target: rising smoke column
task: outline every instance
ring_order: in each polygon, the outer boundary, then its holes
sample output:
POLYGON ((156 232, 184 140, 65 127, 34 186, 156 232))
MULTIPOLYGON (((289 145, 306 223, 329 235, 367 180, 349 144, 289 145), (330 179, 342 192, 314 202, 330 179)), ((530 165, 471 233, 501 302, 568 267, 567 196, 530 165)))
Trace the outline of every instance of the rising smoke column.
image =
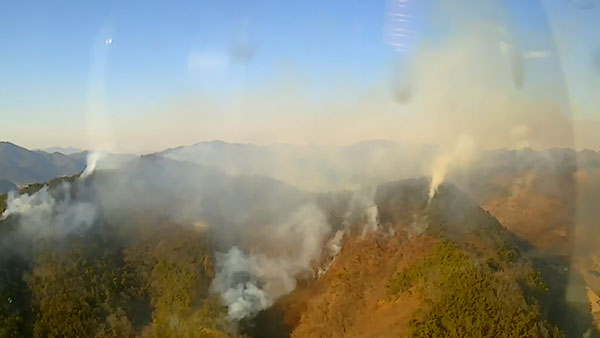
POLYGON ((86 163, 86 167, 82 173, 80 178, 84 179, 89 176, 95 171, 99 161, 103 158, 103 154, 99 152, 90 152, 87 157, 86 163))
POLYGON ((328 241, 326 246, 328 258, 327 256, 328 261, 323 268, 319 268, 317 274, 319 278, 325 274, 333 264, 335 260, 341 251, 342 247, 342 241, 346 233, 345 231, 341 230, 337 230, 332 238, 328 241))
POLYGON ((428 195, 428 204, 435 195, 439 186, 443 183, 446 175, 449 169, 454 166, 462 166, 467 164, 470 160, 474 151, 474 143, 472 137, 465 135, 461 135, 458 139, 453 149, 448 152, 442 152, 434 159, 431 171, 431 182, 428 195))
POLYGON ((97 217, 97 211, 94 204, 86 201, 82 201, 74 199, 71 193, 72 185, 65 182, 53 191, 51 191, 45 186, 33 194, 17 195, 11 192, 8 197, 7 202, 7 207, 0 219, 1 220, 13 215, 19 216, 19 230, 25 235, 32 238, 42 238, 46 237, 59 238, 71 233, 79 233, 87 231, 95 221, 97 217))
POLYGON ((375 187, 370 187, 368 188, 362 188, 353 192, 348 208, 344 216, 343 224, 346 231, 352 231, 354 227, 359 227, 363 237, 370 232, 376 231, 378 228, 378 209, 376 204, 374 201, 374 196, 376 191, 375 187))
MULTIPOLYGON (((39 238, 46 237, 59 238, 71 233, 81 233, 87 231, 97 219, 97 209, 93 202, 77 199, 72 196, 73 185, 65 181, 59 186, 52 190, 46 185, 33 194, 16 194, 13 190, 7 197, 7 208, 0 217, 0 221, 12 215, 19 215, 19 231, 31 238, 39 238)), ((100 153, 94 152, 88 155, 86 167, 79 179, 84 180, 91 175, 102 157, 100 153)))
MULTIPOLYGON (((231 319, 239 320, 245 317, 252 316, 272 305, 275 295, 270 294, 261 288, 264 280, 278 277, 270 273, 276 271, 280 268, 277 261, 271 260, 267 257, 262 255, 249 255, 244 253, 237 247, 233 247, 226 253, 216 253, 215 258, 217 273, 212 283, 212 290, 220 295, 222 300, 228 308, 228 315, 231 319)), ((284 273, 280 278, 279 282, 281 282, 285 289, 293 289, 295 286, 293 278, 284 273)))
MULTIPOLYGON (((14 191, 8 193, 6 210, 0 215, 0 220, 4 220, 10 216, 19 216, 19 232, 30 238, 60 238, 72 233, 82 233, 88 230, 98 218, 96 206, 91 202, 74 198, 72 193, 73 189, 79 189, 68 182, 64 182, 53 190, 46 185, 32 194, 19 194, 14 191)), ((86 167, 78 179, 84 180, 92 174, 102 157, 97 151, 88 154, 86 167)))
POLYGON ((308 204, 296 209, 285 222, 263 230, 261 240, 268 244, 268 250, 248 250, 244 252, 237 246, 231 247, 228 252, 215 254, 216 268, 217 272, 211 286, 212 291, 218 293, 228 309, 228 314, 231 319, 237 320, 253 316, 272 305, 279 297, 292 291, 296 286, 296 277, 301 273, 311 271, 311 264, 316 263, 320 259, 323 243, 331 231, 324 214, 312 204, 308 204))

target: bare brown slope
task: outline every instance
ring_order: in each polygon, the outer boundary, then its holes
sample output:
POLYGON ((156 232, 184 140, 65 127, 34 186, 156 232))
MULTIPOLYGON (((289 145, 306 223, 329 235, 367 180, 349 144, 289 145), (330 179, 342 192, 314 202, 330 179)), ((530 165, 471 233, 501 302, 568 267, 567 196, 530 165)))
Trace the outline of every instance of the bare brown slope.
POLYGON ((397 271, 424 257, 436 241, 432 236, 422 236, 408 241, 405 235, 400 233, 393 236, 384 236, 373 234, 363 239, 358 236, 350 238, 344 245, 337 259, 323 277, 293 292, 282 299, 272 308, 260 316, 259 321, 268 322, 277 319, 283 322, 278 333, 267 329, 255 333, 255 337, 285 337, 288 333, 292 337, 405 337, 408 322, 422 305, 417 293, 397 298, 390 298, 387 288, 390 278, 397 271))
POLYGON ((386 287, 395 271, 404 267, 425 254, 435 241, 429 237, 424 237, 414 241, 403 241, 403 235, 398 235, 391 238, 373 236, 363 240, 352 238, 345 244, 343 252, 327 274, 319 282, 321 291, 308 300, 306 308, 293 332, 291 337, 401 337, 406 330, 406 326, 413 315, 414 311, 420 307, 420 300, 416 294, 399 299, 390 299, 386 287))
MULTIPOLYGON (((537 187, 539 179, 530 174, 525 174, 506 183, 509 187, 510 194, 503 196, 498 196, 482 202, 482 207, 487 210, 499 220, 506 228, 519 237, 531 243, 538 249, 544 252, 550 252, 560 256, 567 257, 571 255, 574 232, 573 227, 573 216, 572 201, 564 201, 560 197, 547 194, 543 192, 537 187)), ((565 185, 562 189, 566 195, 572 194, 573 185, 565 185)))

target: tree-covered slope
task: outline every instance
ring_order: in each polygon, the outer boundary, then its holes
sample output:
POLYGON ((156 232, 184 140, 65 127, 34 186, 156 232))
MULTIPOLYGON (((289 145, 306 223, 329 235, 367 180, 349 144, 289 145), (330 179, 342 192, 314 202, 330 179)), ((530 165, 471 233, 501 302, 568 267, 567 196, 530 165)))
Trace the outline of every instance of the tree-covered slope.
MULTIPOLYGON (((354 191, 312 195, 271 179, 249 176, 228 176, 216 170, 150 155, 130 162, 115 170, 98 171, 87 177, 63 178, 26 187, 20 192, 41 199, 31 206, 42 206, 40 214, 11 214, 0 222, 0 337, 222 337, 243 335, 257 337, 432 337, 580 337, 589 329, 590 319, 566 302, 566 265, 543 257, 536 249, 507 231, 493 216, 479 207, 468 195, 452 185, 442 185, 432 199, 428 199, 429 179, 412 179, 383 184, 364 196, 354 191), (320 208, 331 232, 322 240, 309 242, 323 247, 321 260, 310 260, 311 270, 293 270, 297 286, 290 294, 281 294, 267 310, 240 320, 232 317, 223 296, 211 287, 226 249, 234 243, 242 249, 260 253, 238 263, 242 269, 233 271, 231 279, 247 281, 257 272, 257 288, 265 288, 281 279, 268 279, 266 273, 282 274, 297 261, 284 259, 286 252, 295 253, 293 241, 302 241, 311 234, 302 227, 318 229, 319 218, 311 218, 299 228, 277 228, 275 224, 287 224, 290 213, 309 201, 320 208), (341 250, 331 257, 331 242, 341 230, 345 233, 337 243, 341 250), (94 206, 93 218, 84 222, 89 205, 94 206), (265 258, 267 263, 248 268, 265 258), (51 213, 45 213, 46 205, 52 205, 51 213), (34 231, 47 226, 53 231, 34 231), (375 227, 365 225, 375 220, 375 227)), ((248 284, 235 284, 231 291, 248 290, 248 284)), ((245 298, 235 306, 249 306, 251 298, 245 298)))

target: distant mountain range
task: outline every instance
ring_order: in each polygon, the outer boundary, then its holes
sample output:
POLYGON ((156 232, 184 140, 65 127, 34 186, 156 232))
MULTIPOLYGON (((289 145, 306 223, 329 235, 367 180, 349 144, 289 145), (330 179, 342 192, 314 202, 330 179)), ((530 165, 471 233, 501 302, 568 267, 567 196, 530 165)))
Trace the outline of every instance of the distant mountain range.
POLYGON ((43 182, 64 175, 73 175, 82 171, 85 167, 85 161, 77 160, 64 154, 57 152, 51 154, 43 151, 32 151, 8 142, 0 142, 0 194, 11 189, 16 185, 22 185, 37 182, 43 182))
MULTIPOLYGON (((30 150, 9 142, 0 142, 0 195, 14 189, 21 185, 44 182, 62 176, 69 176, 77 174, 81 172, 85 169, 89 152, 72 147, 57 147, 47 148, 43 150, 30 150)), ((128 154, 116 154, 103 152, 102 156, 105 160, 102 164, 104 168, 110 168, 116 165, 137 157, 136 155, 128 154)))
MULTIPOLYGON (((216 140, 168 149, 153 154, 176 160, 195 163, 231 174, 259 175, 282 181, 304 190, 315 191, 346 189, 379 184, 383 182, 429 174, 431 164, 438 153, 438 147, 431 145, 408 145, 386 140, 371 140, 345 146, 310 146, 278 145, 261 146, 250 144, 230 143, 216 140)), ((0 178, 16 185, 45 181, 63 175, 71 175, 84 170, 88 152, 71 147, 56 147, 33 151, 3 141, 0 146, 0 178)), ((497 171, 507 166, 516 170, 520 167, 525 168, 548 162, 547 165, 560 164, 563 168, 567 163, 587 167, 600 167, 600 153, 586 150, 577 152, 569 149, 556 149, 545 151, 502 149, 484 152, 476 162, 476 167, 482 170, 487 166, 497 171)), ((106 154, 105 159, 110 156, 110 161, 102 161, 101 165, 110 167, 138 156, 129 154, 106 154)), ((4 182, 0 187, 0 193, 6 192, 12 185, 4 182)))
POLYGON ((73 147, 49 147, 42 149, 37 149, 48 153, 53 153, 58 152, 66 155, 70 155, 76 153, 80 153, 84 151, 85 150, 73 147))

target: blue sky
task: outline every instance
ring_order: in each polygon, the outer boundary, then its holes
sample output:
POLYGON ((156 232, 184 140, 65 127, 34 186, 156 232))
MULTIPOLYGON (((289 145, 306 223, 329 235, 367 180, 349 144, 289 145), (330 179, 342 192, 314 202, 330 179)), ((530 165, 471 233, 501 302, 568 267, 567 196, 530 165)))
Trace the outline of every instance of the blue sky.
MULTIPOLYGON (((254 55, 251 66, 246 68, 248 82, 258 82, 274 75, 273 70, 290 65, 301 69, 304 76, 321 80, 328 72, 349 72, 362 77, 367 81, 380 74, 382 65, 389 61, 393 51, 382 44, 385 1, 325 1, 317 5, 310 2, 262 1, 181 1, 176 3, 144 1, 108 1, 96 2, 61 1, 57 2, 11 2, 8 6, 16 6, 4 12, 0 29, 5 32, 0 39, 3 51, 1 60, 3 78, 2 87, 11 93, 10 101, 28 101, 33 91, 45 102, 67 98, 81 99, 84 95, 90 71, 92 47, 96 41, 112 38, 105 76, 108 95, 118 100, 150 100, 193 88, 198 82, 190 80, 188 59, 192 53, 225 54, 236 48, 251 48, 254 55)), ((233 84, 224 79, 211 84, 214 89, 229 89, 233 84)))
MULTIPOLYGON (((1 134, 29 146, 56 145, 84 145, 85 132, 69 138, 63 136, 65 125, 56 121, 71 121, 70 128, 84 127, 92 106, 101 103, 105 121, 112 130, 124 117, 138 118, 154 108, 183 97, 205 96, 225 100, 240 92, 277 87, 280 82, 303 87, 303 95, 318 97, 344 97, 338 88, 352 87, 349 97, 369 90, 388 80, 395 67, 422 45, 437 45, 453 34, 454 21, 464 19, 452 11, 462 11, 461 6, 448 1, 408 0, 408 11, 411 48, 401 54, 385 40, 393 26, 388 19, 393 1, 367 0, 291 1, 197 1, 48 1, 44 2, 24 1, 4 2, 0 11, 0 104, 1 134), (22 136, 24 127, 33 125, 40 134, 35 139, 22 136), (448 2, 452 8, 446 11, 448 2)), ((576 8, 567 0, 558 5, 543 1, 505 1, 493 7, 481 9, 483 22, 488 15, 508 28, 523 52, 552 51, 557 42, 551 27, 571 13, 587 23, 581 34, 593 39, 594 15, 599 11, 576 8)), ((590 91, 576 86, 579 77, 584 75, 585 58, 594 52, 595 44, 591 43, 563 62, 573 76, 569 84, 579 101, 585 101, 590 91)), ((548 64, 531 62, 530 84, 538 82, 538 87, 544 87, 547 80, 556 86, 564 75, 554 67, 548 72, 548 64)))

